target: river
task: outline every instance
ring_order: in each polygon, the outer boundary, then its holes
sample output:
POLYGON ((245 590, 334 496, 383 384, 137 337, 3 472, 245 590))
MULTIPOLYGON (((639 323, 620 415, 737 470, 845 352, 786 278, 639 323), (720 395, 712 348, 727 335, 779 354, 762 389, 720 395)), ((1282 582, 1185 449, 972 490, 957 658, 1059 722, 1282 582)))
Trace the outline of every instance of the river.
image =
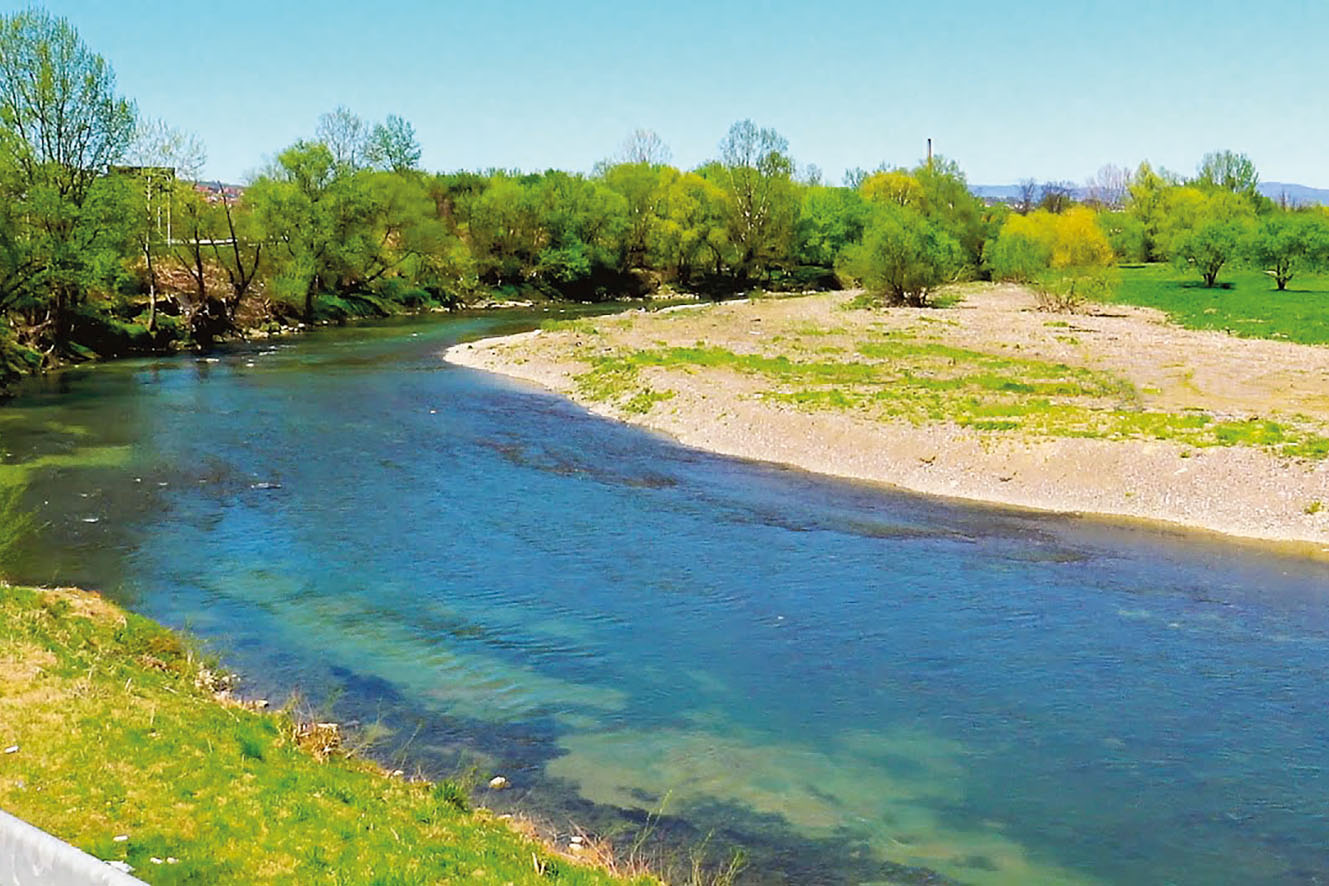
POLYGON ((11 580, 92 587, 137 611, 200 636, 243 676, 246 691, 355 724, 377 737, 376 755, 411 772, 504 774, 514 787, 480 801, 532 813, 565 832, 580 826, 628 844, 644 829, 651 852, 682 853, 704 843, 713 863, 743 845, 749 883, 1299 884, 1329 881, 1329 564, 1195 535, 966 506, 712 456, 592 416, 554 396, 438 360, 450 342, 531 326, 539 314, 490 314, 335 330, 216 354, 104 364, 40 381, 0 412, 0 541, 11 580))

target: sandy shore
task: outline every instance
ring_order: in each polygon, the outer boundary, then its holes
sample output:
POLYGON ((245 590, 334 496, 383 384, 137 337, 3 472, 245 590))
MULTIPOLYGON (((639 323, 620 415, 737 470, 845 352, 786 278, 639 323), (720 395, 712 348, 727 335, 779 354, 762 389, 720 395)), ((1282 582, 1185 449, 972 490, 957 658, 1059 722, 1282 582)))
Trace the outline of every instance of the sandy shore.
POLYGON ((1317 553, 1329 552, 1329 460, 1288 458, 1262 445, 1194 446, 1170 440, 1032 436, 1023 432, 979 431, 950 422, 916 424, 874 416, 855 409, 810 409, 770 398, 770 379, 721 367, 643 367, 642 380, 669 396, 641 412, 588 392, 577 380, 597 356, 666 347, 716 346, 736 353, 769 356, 846 352, 869 337, 922 333, 941 346, 1061 363, 1111 374, 1135 386, 1137 409, 1178 413, 1202 410, 1218 419, 1274 419, 1329 433, 1329 349, 1185 330, 1146 309, 1114 307, 1097 315, 1052 315, 1034 311, 1032 297, 1019 287, 971 287, 960 307, 946 310, 848 309, 849 293, 702 306, 659 313, 636 312, 588 321, 565 330, 528 333, 452 347, 444 356, 451 362, 530 381, 582 403, 594 412, 664 432, 687 446, 925 493, 1018 507, 1159 521, 1253 539, 1302 543, 1317 553))

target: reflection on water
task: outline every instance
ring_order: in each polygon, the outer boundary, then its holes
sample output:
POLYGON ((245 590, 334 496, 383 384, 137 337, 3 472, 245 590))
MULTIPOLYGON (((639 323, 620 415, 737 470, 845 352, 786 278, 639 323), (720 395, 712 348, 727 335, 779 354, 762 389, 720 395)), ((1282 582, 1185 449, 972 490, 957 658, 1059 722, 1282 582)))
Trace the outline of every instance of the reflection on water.
POLYGON ((0 413, 0 553, 14 579, 97 586, 142 612, 207 637, 261 694, 299 693, 330 716, 382 727, 391 737, 381 752, 432 774, 472 765, 507 774, 517 789, 494 799, 550 818, 626 835, 650 825, 667 842, 746 846, 754 883, 1302 883, 1329 876, 1329 599, 1326 565, 1169 533, 965 508, 708 456, 599 420, 535 391, 437 363, 444 343, 529 319, 487 317, 320 333, 307 340, 223 355, 121 364, 65 374, 0 413))

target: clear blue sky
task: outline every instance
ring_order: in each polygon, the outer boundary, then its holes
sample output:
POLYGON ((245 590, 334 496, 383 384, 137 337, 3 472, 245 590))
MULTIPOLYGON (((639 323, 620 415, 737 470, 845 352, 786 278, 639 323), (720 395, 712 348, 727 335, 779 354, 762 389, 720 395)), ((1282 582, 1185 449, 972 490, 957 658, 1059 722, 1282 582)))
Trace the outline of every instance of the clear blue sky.
POLYGON ((209 149, 208 175, 235 180, 299 137, 312 135, 318 114, 342 103, 371 121, 396 112, 414 123, 427 169, 504 167, 588 170, 636 127, 654 128, 672 148, 676 165, 693 166, 712 157, 729 124, 746 116, 787 136, 798 164, 816 163, 836 182, 846 167, 912 163, 923 155, 927 136, 963 167, 972 183, 1003 184, 1025 177, 1082 180, 1105 162, 1133 165, 1143 159, 1189 174, 1207 150, 1228 148, 1250 154, 1265 180, 1329 186, 1329 52, 1329 4, 1322 0, 1120 0, 929 0, 908 3, 691 0, 670 3, 407 0, 385 3, 302 0, 176 0, 50 0, 45 7, 70 19, 90 46, 112 61, 123 91, 146 113, 198 134, 209 149))

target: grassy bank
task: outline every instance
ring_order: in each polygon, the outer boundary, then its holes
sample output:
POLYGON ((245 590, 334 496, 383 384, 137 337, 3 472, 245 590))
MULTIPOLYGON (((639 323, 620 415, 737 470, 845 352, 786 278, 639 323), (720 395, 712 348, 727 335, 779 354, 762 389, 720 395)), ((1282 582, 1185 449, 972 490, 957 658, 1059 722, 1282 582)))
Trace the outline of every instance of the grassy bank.
POLYGON ((674 398, 673 390, 652 388, 643 378, 643 370, 656 369, 694 373, 719 370, 755 379, 760 399, 810 409, 845 411, 883 421, 904 421, 916 426, 948 422, 980 432, 1017 433, 1032 438, 1080 438, 1114 440, 1168 440, 1195 447, 1258 446, 1285 457, 1317 459, 1329 458, 1329 440, 1315 424, 1255 417, 1222 419, 1203 411, 1172 412, 1144 408, 1132 383, 1114 374, 1040 360, 987 353, 940 343, 924 329, 876 331, 871 338, 854 339, 843 330, 805 326, 770 339, 767 353, 742 353, 707 345, 612 350, 598 345, 595 323, 580 320, 568 327, 590 339, 581 356, 592 368, 575 379, 585 400, 610 403, 628 413, 645 414, 657 404, 674 398))
POLYGON ((1166 312, 1173 321, 1188 328, 1224 331, 1237 336, 1282 339, 1304 344, 1329 344, 1329 275, 1298 274, 1289 284, 1287 291, 1279 292, 1268 275, 1256 270, 1227 269, 1219 276, 1219 287, 1205 288, 1196 273, 1187 273, 1171 265, 1127 266, 1121 270, 1120 285, 1112 300, 1122 303, 1155 308, 1166 312))
POLYGON ((0 585, 0 750, 0 806, 103 859, 128 861, 137 876, 153 884, 432 884, 446 882, 604 884, 632 882, 555 855, 484 810, 470 810, 465 791, 455 784, 408 781, 343 751, 335 729, 302 726, 283 713, 261 712, 217 696, 225 683, 175 634, 84 592, 24 589, 0 585))

